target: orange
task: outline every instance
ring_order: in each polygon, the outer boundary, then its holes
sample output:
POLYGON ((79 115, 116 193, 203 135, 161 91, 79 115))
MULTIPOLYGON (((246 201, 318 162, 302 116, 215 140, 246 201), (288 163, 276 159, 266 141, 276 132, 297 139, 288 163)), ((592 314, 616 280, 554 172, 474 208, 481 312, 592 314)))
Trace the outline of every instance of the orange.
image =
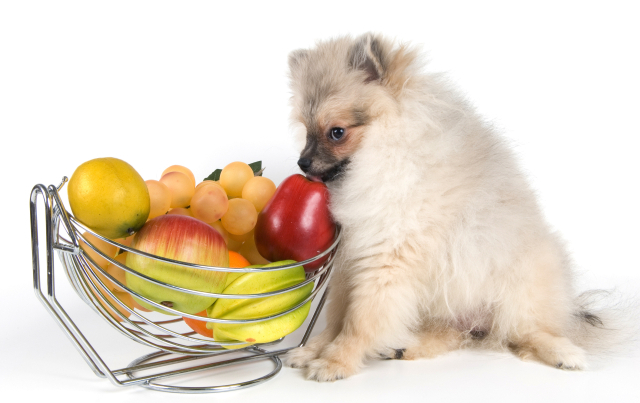
MULTIPOLYGON (((194 319, 186 317, 183 317, 184 322, 192 329, 199 334, 206 337, 213 338, 213 330, 206 327, 207 322, 194 319)), ((206 310, 196 313, 197 316, 207 317, 206 310)))
POLYGON ((234 268, 243 268, 250 265, 250 262, 239 253, 234 251, 229 251, 229 267, 234 268))

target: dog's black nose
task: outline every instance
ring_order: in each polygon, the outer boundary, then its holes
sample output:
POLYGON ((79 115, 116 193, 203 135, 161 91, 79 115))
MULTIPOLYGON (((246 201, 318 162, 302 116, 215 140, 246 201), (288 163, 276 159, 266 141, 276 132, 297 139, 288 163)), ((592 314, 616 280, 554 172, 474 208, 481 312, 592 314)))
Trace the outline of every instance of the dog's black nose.
POLYGON ((311 165, 311 160, 307 158, 300 158, 297 162, 302 171, 306 171, 311 165))

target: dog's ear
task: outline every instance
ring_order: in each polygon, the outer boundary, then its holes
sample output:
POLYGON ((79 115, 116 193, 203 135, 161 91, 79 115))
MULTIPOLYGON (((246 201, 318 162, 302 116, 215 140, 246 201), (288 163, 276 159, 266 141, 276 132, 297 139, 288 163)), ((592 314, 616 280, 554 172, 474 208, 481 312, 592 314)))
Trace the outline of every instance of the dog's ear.
POLYGON ((383 47, 382 40, 369 33, 358 38, 350 50, 349 59, 349 66, 355 69, 364 71, 366 75, 365 82, 376 81, 380 81, 384 75, 385 71, 385 58, 383 52, 383 47))
POLYGON ((295 71, 308 56, 308 51, 304 49, 300 49, 290 52, 288 60, 289 64, 289 68, 291 72, 295 71))

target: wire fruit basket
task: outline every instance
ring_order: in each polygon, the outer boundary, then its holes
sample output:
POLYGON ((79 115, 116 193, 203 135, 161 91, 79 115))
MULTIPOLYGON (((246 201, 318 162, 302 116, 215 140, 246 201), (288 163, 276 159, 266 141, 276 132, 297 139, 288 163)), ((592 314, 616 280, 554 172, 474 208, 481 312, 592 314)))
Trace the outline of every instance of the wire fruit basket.
POLYGON ((336 231, 335 240, 330 247, 316 256, 302 262, 267 268, 247 268, 241 269, 198 265, 167 259, 142 252, 101 236, 80 223, 66 210, 59 193, 67 180, 65 176, 59 186, 37 184, 32 190, 30 197, 31 230, 34 290, 36 295, 61 328, 96 375, 108 379, 116 386, 138 385, 153 390, 180 393, 209 393, 235 390, 260 384, 276 376, 283 366, 279 356, 306 343, 322 309, 327 295, 326 284, 332 269, 335 251, 340 239, 340 229, 336 231), (166 288, 209 297, 241 299, 268 297, 292 291, 313 283, 313 290, 309 296, 289 309, 269 316, 251 319, 217 319, 200 317, 162 306, 162 309, 178 316, 166 316, 134 309, 121 302, 97 274, 97 272, 135 297, 152 305, 159 305, 130 289, 99 266, 93 258, 80 247, 80 240, 108 262, 132 274, 136 272, 105 254, 81 234, 85 231, 104 241, 125 251, 157 260, 197 269, 231 272, 261 272, 283 270, 313 262, 319 259, 327 259, 314 273, 307 273, 305 281, 284 289, 261 294, 225 294, 207 293, 178 287, 149 278, 145 279, 166 288), (58 255, 59 261, 75 293, 112 327, 125 337, 154 349, 152 353, 140 356, 123 368, 110 369, 56 298, 54 252, 58 255), (307 327, 299 342, 294 347, 276 348, 284 337, 269 343, 249 345, 239 341, 220 341, 201 337, 186 327, 181 317, 216 323, 249 323, 260 322, 283 316, 311 303, 321 293, 321 297, 307 319, 307 327), (273 369, 265 375, 244 381, 206 386, 187 386, 180 380, 181 376, 237 365, 252 365, 266 361, 271 362, 273 369), (39 243, 38 197, 44 208, 45 244, 43 248, 39 243), (40 251, 46 252, 46 296, 41 285, 40 251))

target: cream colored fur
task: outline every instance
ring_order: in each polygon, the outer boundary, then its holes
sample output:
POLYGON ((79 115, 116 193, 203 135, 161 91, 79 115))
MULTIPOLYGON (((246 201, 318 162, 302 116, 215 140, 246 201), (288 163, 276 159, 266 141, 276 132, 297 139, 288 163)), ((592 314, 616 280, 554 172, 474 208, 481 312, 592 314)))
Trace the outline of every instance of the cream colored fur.
POLYGON ((350 151, 348 169, 327 184, 331 193, 331 211, 344 232, 330 285, 330 300, 326 309, 328 327, 306 346, 288 353, 288 365, 303 368, 306 378, 330 382, 357 373, 369 357, 395 356, 401 348, 405 359, 431 357, 468 345, 510 349, 523 358, 530 358, 565 369, 579 369, 588 366, 577 329, 581 329, 585 314, 577 304, 569 260, 562 241, 544 220, 534 194, 504 141, 441 76, 424 74, 418 53, 405 46, 395 46, 381 37, 368 35, 355 39, 346 37, 320 43, 312 50, 294 52, 291 57, 293 119, 301 122, 310 99, 317 95, 315 113, 330 123, 332 112, 346 108, 364 108, 370 118, 355 149, 350 151), (356 43, 366 43, 364 58, 373 58, 379 77, 371 81, 361 79, 367 75, 347 63, 356 43), (330 92, 315 88, 323 79, 330 92), (376 44, 380 59, 368 49, 376 44))

